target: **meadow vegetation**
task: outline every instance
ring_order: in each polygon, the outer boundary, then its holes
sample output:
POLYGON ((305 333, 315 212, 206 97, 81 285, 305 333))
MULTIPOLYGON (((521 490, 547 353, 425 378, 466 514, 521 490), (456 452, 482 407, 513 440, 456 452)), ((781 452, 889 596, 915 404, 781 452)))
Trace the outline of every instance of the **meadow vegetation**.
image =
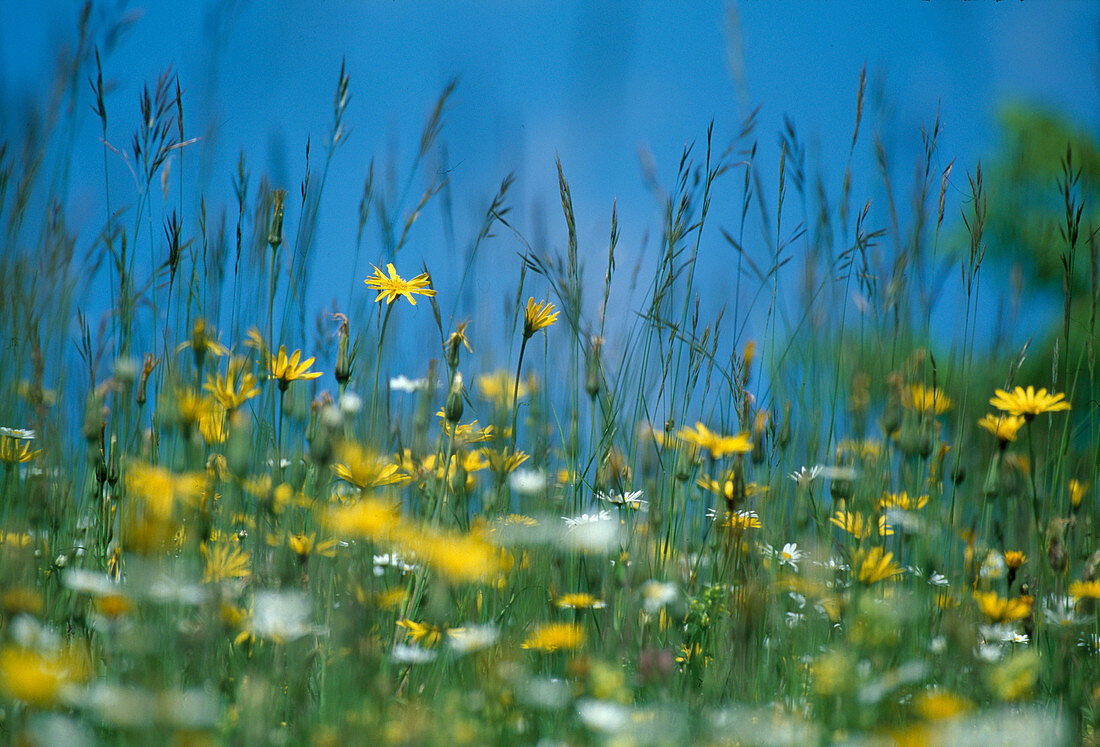
POLYGON ((510 177, 481 211, 450 299, 433 284, 432 254, 417 243, 417 217, 437 204, 443 184, 420 169, 439 142, 452 85, 429 112, 405 186, 395 190, 365 173, 355 257, 365 260, 346 308, 304 308, 327 174, 341 164, 352 81, 340 70, 328 130, 299 191, 256 177, 242 153, 232 206, 185 202, 181 174, 193 145, 179 80, 168 74, 150 82, 135 113, 109 99, 98 51, 83 33, 39 126, 0 144, 0 288, 6 300, 0 356, 0 733, 25 743, 332 744, 361 743, 884 744, 1093 742, 1100 694, 1100 570, 1096 493, 1100 432, 1094 394, 1098 255, 1077 152, 1060 145, 1047 189, 1057 208, 1041 239, 1061 260, 1065 311, 1056 328, 990 342, 978 330, 979 313, 1004 292, 982 274, 996 252, 984 231, 989 214, 1006 223, 977 166, 941 165, 938 121, 927 129, 913 194, 896 193, 881 140, 868 132, 864 79, 854 85, 851 154, 870 147, 878 173, 846 173, 838 195, 810 170, 793 125, 782 131, 779 163, 761 162, 754 116, 727 147, 708 133, 684 151, 664 201, 660 243, 641 252, 628 290, 618 281, 619 222, 613 209, 606 246, 581 246, 566 167, 556 166, 565 239, 560 250, 536 250, 510 208, 510 177), (70 223, 66 162, 103 158, 106 211, 89 226, 70 223), (721 253, 737 291, 717 311, 700 304, 698 266, 706 253, 721 253), (458 303, 468 276, 511 273, 502 323, 479 324, 501 306, 497 298, 458 303), (88 104, 88 79, 103 152, 77 152, 68 131, 72 108, 88 104), (494 241, 514 248, 513 266, 479 263, 479 248, 494 241), (943 304, 958 311, 953 329, 938 328, 932 312, 943 304), (133 183, 111 182, 110 160, 124 159, 133 183), (710 214, 717 201, 738 206, 731 223, 710 214), (760 173, 777 173, 778 191, 764 193, 760 173), (890 206, 880 227, 868 197, 890 206), (96 293, 108 313, 84 316, 96 293))

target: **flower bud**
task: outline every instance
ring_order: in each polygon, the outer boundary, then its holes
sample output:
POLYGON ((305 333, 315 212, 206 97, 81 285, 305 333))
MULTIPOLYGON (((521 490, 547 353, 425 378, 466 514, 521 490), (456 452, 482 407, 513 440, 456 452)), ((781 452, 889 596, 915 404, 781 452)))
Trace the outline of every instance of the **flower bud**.
POLYGON ((273 252, 281 245, 283 237, 283 228, 284 206, 286 194, 285 190, 277 189, 272 194, 272 210, 270 223, 267 240, 273 252))
POLYGON ((463 381, 461 373, 456 371, 453 376, 450 388, 445 402, 444 413, 446 418, 452 426, 458 422, 461 418, 464 410, 463 393, 463 381))

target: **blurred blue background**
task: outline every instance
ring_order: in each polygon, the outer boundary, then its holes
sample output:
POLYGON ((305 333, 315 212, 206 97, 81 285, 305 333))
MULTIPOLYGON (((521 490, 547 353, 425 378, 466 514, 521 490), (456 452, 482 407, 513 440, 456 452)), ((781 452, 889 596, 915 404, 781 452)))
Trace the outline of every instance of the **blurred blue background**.
MULTIPOLYGON (((948 222, 955 223, 968 192, 966 174, 998 148, 995 125, 998 106, 1015 99, 1046 106, 1093 126, 1097 120, 1099 4, 1090 2, 751 2, 745 3, 563 2, 320 2, 100 3, 89 21, 103 52, 103 74, 110 83, 108 140, 124 151, 138 120, 138 92, 169 67, 183 88, 185 136, 201 138, 172 159, 173 179, 182 171, 185 236, 196 231, 200 192, 210 214, 236 216, 232 180, 242 151, 254 178, 288 189, 287 229, 294 230, 307 141, 312 142, 314 178, 321 162, 341 60, 346 61, 351 97, 345 120, 352 133, 337 153, 323 192, 305 308, 309 316, 323 308, 346 310, 368 295, 360 282, 381 257, 380 235, 372 222, 354 264, 358 204, 372 157, 381 183, 405 184, 425 119, 449 80, 459 78, 439 140, 410 184, 408 210, 431 179, 445 171, 449 187, 420 218, 395 263, 406 278, 428 263, 446 315, 455 302, 464 252, 502 178, 514 171, 510 221, 528 240, 554 253, 564 252, 565 238, 554 160, 559 157, 572 189, 591 314, 604 270, 612 204, 616 202, 621 230, 616 314, 639 306, 641 297, 624 286, 639 258, 650 269, 660 243, 663 205, 643 177, 642 162, 652 162, 658 182, 670 189, 684 145, 695 141, 694 157, 701 161, 707 125, 713 120, 716 152, 726 150, 751 112, 760 107, 752 136, 736 143, 732 161, 755 140, 764 200, 775 209, 780 134, 788 117, 806 148, 807 170, 821 173, 835 206, 851 141, 861 68, 867 68, 868 86, 862 138, 853 158, 853 205, 871 200, 881 225, 884 201, 871 148, 872 135, 883 141, 898 194, 909 194, 923 151, 921 133, 940 119, 942 129, 932 165, 938 175, 954 159, 948 194, 948 222), (102 31, 121 17, 127 26, 112 42, 102 31)), ((0 89, 2 138, 15 141, 26 127, 26 102, 45 104, 56 77, 58 50, 75 44, 79 2, 7 3, 0 6, 0 89)), ((102 148, 89 86, 80 82, 81 104, 74 118, 68 206, 80 247, 90 247, 104 221, 102 148)), ((698 287, 706 304, 729 303, 733 281, 729 249, 715 228, 738 226, 742 175, 727 175, 714 196, 698 287)), ((519 276, 521 242, 501 227, 481 251, 482 268, 458 305, 456 317, 472 316, 480 305, 501 309, 519 276)), ((116 206, 124 206, 130 177, 120 157, 109 165, 116 206)), ((757 228, 746 232, 746 249, 757 256, 766 249, 757 228)), ((483 338, 479 356, 494 358, 483 338)), ((958 313, 948 302, 938 314, 958 313)))

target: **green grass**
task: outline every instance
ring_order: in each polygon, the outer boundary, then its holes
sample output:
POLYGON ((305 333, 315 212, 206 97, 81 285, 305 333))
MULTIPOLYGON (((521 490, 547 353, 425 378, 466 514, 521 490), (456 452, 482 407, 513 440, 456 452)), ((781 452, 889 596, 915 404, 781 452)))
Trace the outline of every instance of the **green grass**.
MULTIPOLYGON (((432 266, 411 255, 418 215, 435 208, 442 183, 412 189, 440 135, 451 84, 427 119, 406 181, 392 192, 365 175, 353 280, 341 314, 304 308, 326 178, 339 162, 351 81, 341 69, 326 145, 298 197, 252 175, 242 154, 228 224, 217 228, 212 204, 194 214, 161 180, 170 157, 189 163, 179 84, 165 75, 146 91, 128 157, 137 194, 107 179, 110 154, 72 152, 63 109, 20 155, 10 142, 0 149, 0 217, 10 250, 0 255, 0 287, 9 303, 0 355, 0 426, 0 450, 0 733, 35 743, 290 743, 819 743, 854 740, 949 743, 980 739, 1063 743, 1094 740, 1098 673, 1095 373, 1096 246, 1082 224, 1072 152, 1062 162, 1060 235, 1068 301, 1049 357, 979 339, 978 314, 1002 292, 982 280, 988 198, 976 166, 962 201, 951 204, 963 167, 938 169, 937 124, 927 135, 910 214, 898 214, 885 153, 857 94, 852 154, 870 137, 879 174, 846 174, 841 195, 816 194, 793 126, 784 130, 779 164, 759 161, 753 117, 728 149, 706 140, 685 151, 667 191, 660 242, 623 278, 616 209, 597 271, 583 267, 568 176, 557 164, 566 243, 561 254, 536 252, 511 210, 508 177, 471 233, 457 286, 430 296, 432 266), (1039 414, 1003 444, 977 425, 996 389, 1022 384, 1065 394, 1072 410, 1039 414), (94 230, 66 223, 67 182, 44 162, 103 157, 107 210, 94 230), (735 287, 725 306, 708 310, 698 270, 717 252, 735 287), (387 301, 365 286, 363 260, 418 281, 387 301), (464 309, 461 290, 485 272, 507 286, 503 324, 498 297, 464 309), (520 256, 504 270, 480 258, 490 241, 519 246, 520 256), (876 190, 888 197, 883 228, 857 195, 876 190), (1070 278, 1091 266, 1086 298, 1070 309, 1070 278), (80 313, 93 293, 110 297, 102 324, 80 313), (718 226, 710 210, 719 203, 741 206, 732 223, 718 226), (934 309, 961 309, 953 330, 936 329, 934 309), (761 170, 778 168, 778 192, 762 194, 761 170)), ((71 79, 91 74, 104 140, 109 129, 98 59, 82 44, 71 79)))

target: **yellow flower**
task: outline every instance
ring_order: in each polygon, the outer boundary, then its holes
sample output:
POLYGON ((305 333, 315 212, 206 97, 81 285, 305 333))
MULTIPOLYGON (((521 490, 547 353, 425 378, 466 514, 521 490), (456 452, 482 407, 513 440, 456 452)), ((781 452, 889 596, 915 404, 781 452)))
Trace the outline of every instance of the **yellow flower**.
POLYGON ((884 580, 890 579, 902 572, 902 568, 894 562, 892 553, 883 551, 882 547, 874 547, 868 551, 857 555, 855 563, 858 567, 858 578, 860 582, 869 585, 884 580))
POLYGON ((987 414, 978 421, 977 425, 995 436, 1002 445, 1015 441, 1019 430, 1026 422, 1024 417, 1019 415, 999 415, 987 414))
POLYGON ((230 360, 225 376, 220 376, 215 372, 208 374, 203 388, 212 394, 222 407, 229 411, 235 410, 246 401, 260 393, 260 389, 256 377, 250 372, 245 369, 246 361, 242 358, 237 357, 230 360))
POLYGON ((249 565, 250 555, 233 544, 214 544, 204 543, 201 548, 204 566, 203 582, 209 583, 232 579, 240 579, 247 578, 250 574, 249 565))
POLYGON ((952 718, 973 709, 973 703, 966 698, 947 691, 935 690, 924 692, 916 698, 914 705, 917 712, 924 718, 928 720, 939 720, 952 718))
MULTIPOLYGON (((831 523, 857 538, 864 538, 870 535, 872 527, 870 521, 865 521, 863 515, 858 512, 849 512, 845 510, 839 510, 829 519, 831 523)), ((889 536, 894 533, 893 528, 888 525, 885 516, 880 516, 878 522, 878 528, 880 536, 889 536)))
POLYGON ((316 358, 312 357, 300 362, 301 350, 295 350, 288 358, 285 346, 281 346, 277 356, 269 356, 269 371, 271 376, 278 380, 280 389, 285 392, 292 381, 314 379, 320 377, 323 373, 308 370, 316 358))
POLYGON ((1068 591, 1069 595, 1078 599, 1085 598, 1096 599, 1100 599, 1100 580, 1095 580, 1084 582, 1074 582, 1070 584, 1068 591))
POLYGON ((334 532, 343 536, 364 538, 378 541, 387 539, 392 531, 397 528, 401 521, 400 511, 396 505, 390 502, 366 497, 349 505, 330 509, 323 518, 323 523, 334 532))
POLYGON ((880 500, 879 507, 883 510, 890 508, 896 508, 907 511, 916 510, 924 507, 929 500, 928 495, 922 495, 918 497, 909 497, 906 491, 898 493, 886 493, 880 500))
POLYGON ((453 584, 487 582, 496 579, 504 568, 504 561, 500 549, 485 541, 478 533, 463 534, 426 527, 416 528, 403 528, 395 533, 395 544, 401 549, 411 552, 445 580, 453 584))
POLYGON ((39 707, 47 707, 58 703, 66 685, 87 679, 88 665, 80 656, 68 651, 40 652, 22 648, 9 647, 0 651, 0 691, 12 698, 39 707))
POLYGON ((204 441, 209 445, 219 444, 224 443, 228 435, 227 419, 226 412, 210 412, 199 419, 199 431, 204 441))
POLYGON ((910 385, 909 389, 902 398, 902 405, 911 410, 921 413, 932 412, 938 416, 952 407, 952 400, 939 389, 934 387, 926 387, 922 384, 918 383, 910 385))
POLYGON ((286 536, 288 547, 304 562, 311 554, 315 554, 327 557, 334 557, 337 540, 333 539, 324 540, 317 542, 316 533, 312 532, 308 534, 303 533, 286 536))
POLYGON ((995 396, 990 399, 990 404, 998 409, 1017 416, 1022 416, 1029 421, 1037 415, 1050 412, 1065 411, 1070 409, 1070 404, 1064 400, 1064 393, 1049 394, 1044 387, 1036 391, 1033 386, 1028 386, 1026 390, 1022 387, 1018 386, 1010 393, 1000 389, 995 390, 995 396))
POLYGON ((1018 569, 1028 561, 1025 555, 1022 551, 1007 551, 1003 554, 1006 567, 1010 569, 1018 569))
POLYGON ((30 462, 41 454, 41 450, 31 450, 29 441, 6 436, 0 436, 0 462, 7 465, 11 466, 22 463, 30 462))
POLYGON ((402 473, 397 465, 361 446, 353 442, 347 442, 341 447, 340 454, 341 462, 333 464, 333 470, 338 477, 359 488, 364 489, 405 483, 411 479, 409 475, 402 473))
POLYGON ((573 650, 582 646, 585 640, 585 632, 583 628, 575 624, 563 623, 550 623, 540 625, 531 631, 520 647, 526 649, 547 652, 552 652, 565 649, 573 650))
POLYGON ((374 274, 363 281, 368 287, 379 292, 374 301, 386 300, 387 304, 391 303, 400 296, 405 296, 412 305, 416 305, 415 295, 422 295, 428 297, 434 296, 436 292, 430 287, 431 283, 430 275, 423 273, 408 281, 398 276, 392 263, 387 263, 389 277, 374 265, 374 274))
POLYGON ((711 431, 701 422, 697 422, 694 428, 681 428, 676 435, 682 441, 708 451, 713 459, 719 459, 729 454, 740 453, 749 453, 752 449, 752 441, 747 433, 741 433, 736 436, 726 436, 711 431))
POLYGON ((1076 479, 1070 479, 1068 483, 1068 490, 1071 502, 1071 506, 1075 509, 1079 508, 1085 495, 1088 490, 1089 486, 1088 482, 1083 482, 1076 479))
POLYGON ((402 619, 395 622, 398 626, 405 629, 408 636, 416 643, 426 648, 433 648, 441 641, 445 631, 440 627, 422 623, 407 619, 402 619))
POLYGON ((197 361, 201 360, 208 352, 218 356, 228 355, 229 351, 211 335, 205 321, 202 317, 197 317, 193 323, 190 339, 182 343, 175 349, 177 353, 188 347, 192 347, 197 361))
MULTIPOLYGON (((479 375, 476 379, 476 388, 483 399, 490 401, 499 406, 510 405, 516 378, 504 370, 499 370, 490 374, 479 375)), ((532 392, 536 390, 538 385, 537 380, 532 374, 520 380, 516 394, 517 398, 524 399, 532 392)))
POLYGON ((145 506, 158 518, 163 520, 171 516, 178 502, 192 507, 201 499, 207 487, 205 473, 193 472, 178 474, 166 469, 137 462, 130 462, 126 468, 125 483, 129 492, 143 500, 145 506))
POLYGON ((559 596, 554 602, 556 606, 560 608, 577 609, 601 609, 606 607, 606 603, 593 595, 586 593, 569 593, 559 596))
POLYGON ((731 513, 727 513, 721 524, 722 527, 728 528, 737 531, 743 531, 749 529, 757 529, 761 528, 761 523, 758 515, 756 511, 748 510, 741 510, 731 513))
MULTIPOLYGON (((1031 613, 1033 601, 1031 596, 1022 596, 1015 598, 1000 598, 994 590, 986 592, 975 592, 974 597, 980 611, 992 622, 1011 622, 1028 617, 1031 613)), ((1071 595, 1073 594, 1071 585, 1071 595)))
POLYGON ((536 303, 533 297, 528 300, 525 312, 523 335, 524 339, 529 338, 539 331, 547 328, 555 322, 559 312, 555 311, 553 305, 548 302, 536 303))
POLYGON ((499 451, 486 448, 480 451, 488 461, 491 469, 498 474, 509 474, 528 459, 530 456, 522 451, 512 451, 506 448, 499 451))

